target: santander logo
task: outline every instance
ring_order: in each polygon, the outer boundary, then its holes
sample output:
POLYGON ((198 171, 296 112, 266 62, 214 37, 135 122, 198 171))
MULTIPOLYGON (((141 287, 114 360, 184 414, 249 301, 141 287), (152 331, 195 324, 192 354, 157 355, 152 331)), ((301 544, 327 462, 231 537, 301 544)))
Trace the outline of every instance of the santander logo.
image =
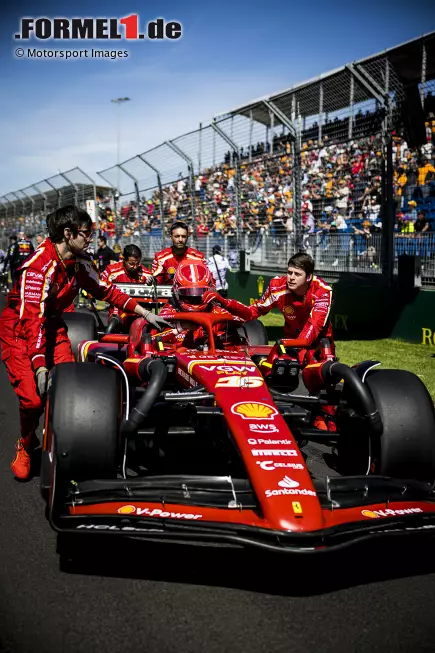
POLYGON ((285 488, 295 488, 299 486, 299 483, 287 476, 285 476, 282 480, 278 482, 278 486, 285 488))

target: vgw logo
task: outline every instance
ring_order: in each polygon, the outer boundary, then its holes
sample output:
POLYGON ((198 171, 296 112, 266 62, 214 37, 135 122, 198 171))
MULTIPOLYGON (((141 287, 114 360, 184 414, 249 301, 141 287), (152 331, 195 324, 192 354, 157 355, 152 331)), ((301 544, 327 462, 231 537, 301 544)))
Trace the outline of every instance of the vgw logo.
POLYGON ((182 24, 177 21, 166 22, 163 18, 159 18, 146 24, 143 32, 139 30, 139 14, 133 14, 122 18, 107 17, 89 18, 69 18, 59 17, 53 18, 41 17, 37 18, 29 17, 23 17, 20 21, 20 32, 14 35, 15 40, 28 40, 32 37, 41 40, 119 40, 123 38, 129 40, 147 39, 154 40, 168 39, 173 40, 179 39, 182 35, 182 24))

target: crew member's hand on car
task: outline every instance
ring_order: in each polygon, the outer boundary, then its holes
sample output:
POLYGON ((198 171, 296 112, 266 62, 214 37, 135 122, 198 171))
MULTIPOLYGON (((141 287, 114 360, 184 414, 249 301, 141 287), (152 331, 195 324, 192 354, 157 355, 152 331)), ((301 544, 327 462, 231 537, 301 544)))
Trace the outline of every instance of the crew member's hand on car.
POLYGON ((42 398, 45 396, 47 390, 48 372, 48 368, 42 366, 37 369, 36 374, 36 383, 39 396, 42 398))
POLYGON ((171 324, 165 320, 165 319, 158 315, 153 314, 152 312, 145 309, 138 304, 135 309, 135 313, 145 318, 150 325, 155 329, 162 330, 166 328, 171 327, 171 324))

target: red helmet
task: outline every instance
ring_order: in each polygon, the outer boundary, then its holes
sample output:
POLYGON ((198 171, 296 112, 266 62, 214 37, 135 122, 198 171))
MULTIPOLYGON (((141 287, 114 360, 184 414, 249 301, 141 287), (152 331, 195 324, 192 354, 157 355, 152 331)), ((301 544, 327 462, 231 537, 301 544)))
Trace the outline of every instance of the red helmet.
POLYGON ((173 293, 182 310, 187 311, 203 311, 208 305, 202 302, 203 295, 208 291, 215 289, 215 281, 208 267, 203 263, 191 263, 183 262, 177 268, 173 284, 173 293))

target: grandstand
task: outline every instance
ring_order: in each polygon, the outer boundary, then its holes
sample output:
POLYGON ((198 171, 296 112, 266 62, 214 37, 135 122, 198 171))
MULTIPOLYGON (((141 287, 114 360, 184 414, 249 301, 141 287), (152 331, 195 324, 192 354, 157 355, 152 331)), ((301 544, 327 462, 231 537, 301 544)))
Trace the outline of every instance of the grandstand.
POLYGON ((47 209, 72 201, 83 205, 86 199, 97 199, 100 231, 114 241, 138 243, 148 259, 165 244, 168 226, 175 218, 188 221, 195 246, 208 253, 217 241, 227 253, 232 253, 235 267, 239 249, 249 250, 253 268, 271 270, 282 265, 291 253, 300 248, 310 251, 326 278, 350 271, 392 274, 397 268, 397 258, 402 252, 422 256, 424 284, 435 285, 435 32, 365 59, 348 64, 327 74, 217 116, 211 124, 181 136, 98 173, 106 184, 98 187, 90 177, 77 168, 30 187, 40 192, 36 197, 27 188, 0 199, 0 224, 4 234, 20 224, 33 233, 43 229, 42 215, 47 209), (412 106, 413 124, 407 119, 412 106))

